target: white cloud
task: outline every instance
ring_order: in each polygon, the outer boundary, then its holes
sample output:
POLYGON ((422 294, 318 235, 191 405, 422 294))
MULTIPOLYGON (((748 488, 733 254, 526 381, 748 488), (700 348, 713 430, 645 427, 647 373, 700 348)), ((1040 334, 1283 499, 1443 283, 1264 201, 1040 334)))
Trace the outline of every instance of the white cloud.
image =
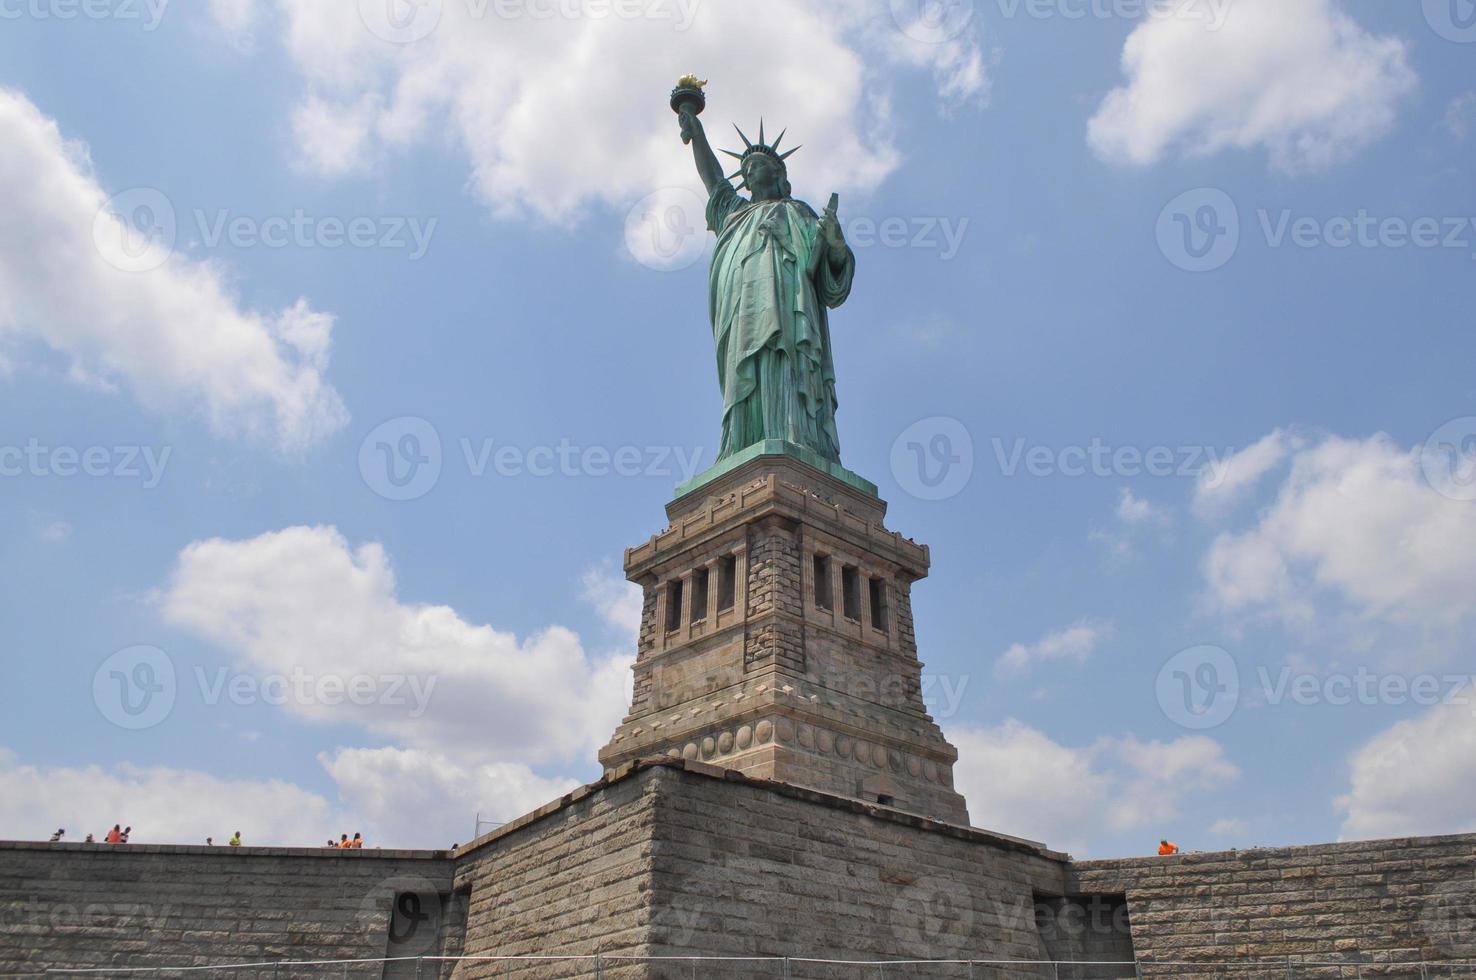
POLYGON ((1443 123, 1447 131, 1457 140, 1464 140, 1476 127, 1476 90, 1470 90, 1458 96, 1448 105, 1443 123))
POLYGON ((991 729, 966 728, 949 733, 959 752, 955 783, 968 800, 972 822, 977 826, 1038 840, 1079 855, 1090 852, 1093 835, 1145 832, 1160 835, 1163 824, 1177 817, 1181 803, 1189 794, 1213 792, 1237 779, 1241 772, 1225 758, 1220 744, 1205 736, 1186 736, 1170 742, 1143 742, 1132 736, 1105 737, 1082 749, 1060 745, 1038 730, 1013 720, 991 729), (1096 822, 1083 818, 1092 813, 1096 822))
POLYGON ((233 831, 241 829, 247 843, 302 846, 325 840, 330 829, 343 823, 341 813, 325 798, 280 780, 232 780, 194 771, 124 764, 114 767, 41 767, 22 764, 14 752, 0 747, 0 839, 44 839, 59 826, 67 830, 66 840, 81 841, 90 832, 100 841, 115 822, 133 826, 133 843, 203 843, 208 835, 222 846, 233 831))
MULTIPOLYGON (((338 394, 324 378, 333 318, 311 310, 304 300, 276 314, 244 309, 229 287, 223 268, 173 253, 158 238, 143 239, 144 251, 130 255, 123 248, 131 229, 105 209, 109 199, 93 173, 86 146, 64 139, 55 123, 18 92, 0 89, 0 182, 26 191, 12 196, 0 234, 0 346, 39 342, 67 358, 70 378, 102 391, 125 388, 150 409, 164 414, 184 408, 201 413, 215 433, 270 439, 288 450, 306 446, 343 427, 348 418, 338 394), (148 271, 123 271, 141 255, 148 260, 148 271)), ((146 192, 136 201, 167 211, 171 205, 156 192, 146 192)), ((167 214, 153 216, 163 228, 167 214)))
POLYGON ((592 605, 611 629, 621 634, 633 648, 637 641, 641 617, 643 593, 640 587, 628 581, 609 564, 587 569, 581 579, 584 600, 592 605))
POLYGON ((1476 610, 1476 506, 1439 495, 1424 481, 1417 450, 1403 450, 1385 435, 1359 440, 1331 437, 1291 454, 1290 469, 1275 498, 1248 529, 1220 533, 1211 546, 1203 565, 1212 602, 1227 613, 1264 613, 1294 621, 1308 621, 1319 613, 1350 613, 1358 622, 1392 624, 1422 631, 1458 627, 1476 610))
POLYGON ((167 620, 210 639, 238 657, 256 676, 305 674, 308 678, 383 678, 366 698, 288 697, 285 709, 311 721, 357 724, 368 731, 467 762, 516 759, 527 765, 573 758, 585 763, 616 728, 627 706, 628 653, 596 658, 586 655, 576 634, 555 625, 525 639, 464 620, 450 607, 402 602, 397 595, 395 576, 383 548, 373 542, 354 548, 332 527, 294 527, 242 541, 214 539, 192 543, 182 551, 161 603, 167 620))
MULTIPOLYGON (((986 97, 989 76, 973 34, 963 34, 943 44, 918 44, 871 10, 835 0, 751 0, 742 4, 682 2, 646 7, 664 16, 504 16, 512 4, 427 4, 410 26, 412 43, 393 43, 375 35, 395 34, 381 19, 385 4, 323 3, 318 0, 272 0, 270 14, 305 84, 302 102, 292 119, 303 165, 332 175, 362 168, 365 161, 427 142, 445 144, 469 158, 472 191, 496 214, 571 224, 591 205, 625 205, 662 187, 698 187, 690 156, 663 97, 684 68, 698 68, 711 82, 705 123, 720 146, 732 141, 731 120, 749 130, 766 115, 771 134, 788 125, 788 143, 808 145, 792 162, 796 185, 820 194, 872 189, 897 165, 887 88, 878 68, 901 63, 933 71, 945 106, 986 97)), ((243 20, 230 3, 225 28, 243 20)))
POLYGON ((1147 523, 1164 523, 1168 518, 1162 510, 1151 502, 1138 497, 1129 488, 1123 487, 1120 491, 1117 513, 1119 520, 1130 525, 1139 525, 1147 523))
POLYGON ((1347 15, 1340 0, 1236 0, 1219 30, 1208 30, 1202 20, 1173 15, 1151 16, 1129 35, 1120 60, 1128 81, 1108 94, 1088 126, 1088 141, 1099 157, 1112 162, 1140 165, 1154 164, 1175 147, 1192 156, 1211 155, 1227 149, 1265 149, 1274 168, 1291 172, 1323 169, 1344 159, 1391 131, 1400 102, 1416 88, 1418 79, 1408 62, 1408 44, 1397 38, 1370 34, 1347 15))
POLYGON ((1088 621, 1082 621, 1063 629, 1049 633, 1032 644, 1014 643, 997 659, 996 668, 1003 672, 1024 672, 1034 664, 1056 661, 1083 663, 1093 654, 1102 641, 1112 634, 1112 624, 1088 621))
POLYGON ((1342 838, 1355 839, 1476 832, 1476 721, 1470 704, 1444 703, 1415 718, 1399 722, 1362 745, 1351 757, 1350 791, 1336 802, 1343 815, 1342 838))
POLYGON ((1201 471, 1196 483, 1193 506, 1197 515, 1206 518, 1223 517, 1251 492, 1269 472, 1307 444, 1307 439, 1298 433, 1278 428, 1244 449, 1201 471))
POLYGON ((1212 822, 1209 829, 1211 835, 1226 838, 1241 838, 1248 832, 1248 825, 1243 819, 1235 817, 1227 817, 1218 819, 1212 822))
MULTIPOLYGON (((435 752, 386 747, 374 749, 340 749, 318 756, 338 784, 345 806, 368 826, 373 827, 376 840, 416 842, 417 846, 445 847, 473 839, 477 820, 504 823, 558 798, 581 784, 573 778, 543 778, 519 763, 497 762, 466 764, 435 752)), ((493 829, 489 824, 482 826, 483 833, 493 829)))

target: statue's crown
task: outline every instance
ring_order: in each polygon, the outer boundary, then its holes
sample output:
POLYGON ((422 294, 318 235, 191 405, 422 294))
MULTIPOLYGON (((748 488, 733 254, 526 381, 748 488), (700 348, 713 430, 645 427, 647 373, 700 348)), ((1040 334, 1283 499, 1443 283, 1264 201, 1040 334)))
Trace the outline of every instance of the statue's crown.
POLYGON ((782 131, 772 144, 768 144, 765 139, 763 120, 761 118, 758 142, 751 141, 735 123, 735 129, 746 146, 742 152, 724 149, 720 151, 740 161, 740 169, 728 177, 729 180, 742 175, 742 162, 752 155, 758 153, 767 155, 782 165, 785 159, 802 147, 797 146, 781 153, 779 147, 787 129, 782 131))

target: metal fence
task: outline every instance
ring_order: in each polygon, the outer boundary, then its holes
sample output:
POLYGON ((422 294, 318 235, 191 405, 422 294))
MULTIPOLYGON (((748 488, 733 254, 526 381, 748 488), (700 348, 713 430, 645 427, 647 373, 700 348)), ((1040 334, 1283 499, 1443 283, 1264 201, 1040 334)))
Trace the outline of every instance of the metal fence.
POLYGON ((422 980, 453 976, 460 978, 536 977, 620 980, 639 977, 682 978, 747 977, 783 980, 862 980, 866 978, 967 978, 973 980, 1140 978, 1196 978, 1307 980, 1326 978, 1404 978, 1410 980, 1438 980, 1455 977, 1476 978, 1476 962, 1465 960, 1390 962, 1264 958, 1229 961, 1094 961, 918 959, 874 960, 802 957, 632 956, 599 954, 576 956, 434 956, 339 960, 288 960, 181 966, 58 968, 21 976, 95 975, 168 978, 227 977, 237 980, 308 978, 316 980, 364 980, 371 978, 416 978, 422 980))

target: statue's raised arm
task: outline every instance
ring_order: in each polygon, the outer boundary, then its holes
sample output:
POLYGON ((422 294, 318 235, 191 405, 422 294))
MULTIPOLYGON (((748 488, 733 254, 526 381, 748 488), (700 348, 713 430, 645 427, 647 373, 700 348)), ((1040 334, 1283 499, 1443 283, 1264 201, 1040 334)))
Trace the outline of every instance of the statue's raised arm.
POLYGON ((834 194, 822 215, 792 196, 785 160, 799 148, 780 151, 783 131, 770 145, 761 120, 756 143, 739 130, 743 150, 721 150, 739 161, 737 172, 726 177, 697 117, 705 107, 704 84, 689 74, 672 91, 671 106, 679 118, 683 140, 692 145, 696 166, 708 193, 706 223, 717 237, 709 274, 709 307, 725 409, 719 460, 761 442, 778 441, 802 448, 838 464, 839 450, 835 422, 837 399, 827 310, 839 307, 850 293, 855 257, 845 242, 837 215, 838 199, 834 194), (746 199, 728 182, 736 177, 749 195, 746 199))

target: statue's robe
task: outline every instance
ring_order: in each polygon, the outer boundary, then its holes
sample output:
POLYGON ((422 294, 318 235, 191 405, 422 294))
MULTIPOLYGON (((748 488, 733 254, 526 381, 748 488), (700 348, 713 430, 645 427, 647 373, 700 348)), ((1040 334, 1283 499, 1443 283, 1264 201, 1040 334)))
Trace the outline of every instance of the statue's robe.
POLYGON ((827 309, 838 307, 849 296, 854 270, 854 254, 847 248, 842 263, 831 265, 816 213, 807 204, 791 199, 754 202, 742 198, 724 181, 710 195, 707 210, 708 227, 718 235, 709 275, 709 297, 719 379, 725 401, 719 460, 763 439, 784 439, 839 463, 835 415, 837 405, 827 309))

